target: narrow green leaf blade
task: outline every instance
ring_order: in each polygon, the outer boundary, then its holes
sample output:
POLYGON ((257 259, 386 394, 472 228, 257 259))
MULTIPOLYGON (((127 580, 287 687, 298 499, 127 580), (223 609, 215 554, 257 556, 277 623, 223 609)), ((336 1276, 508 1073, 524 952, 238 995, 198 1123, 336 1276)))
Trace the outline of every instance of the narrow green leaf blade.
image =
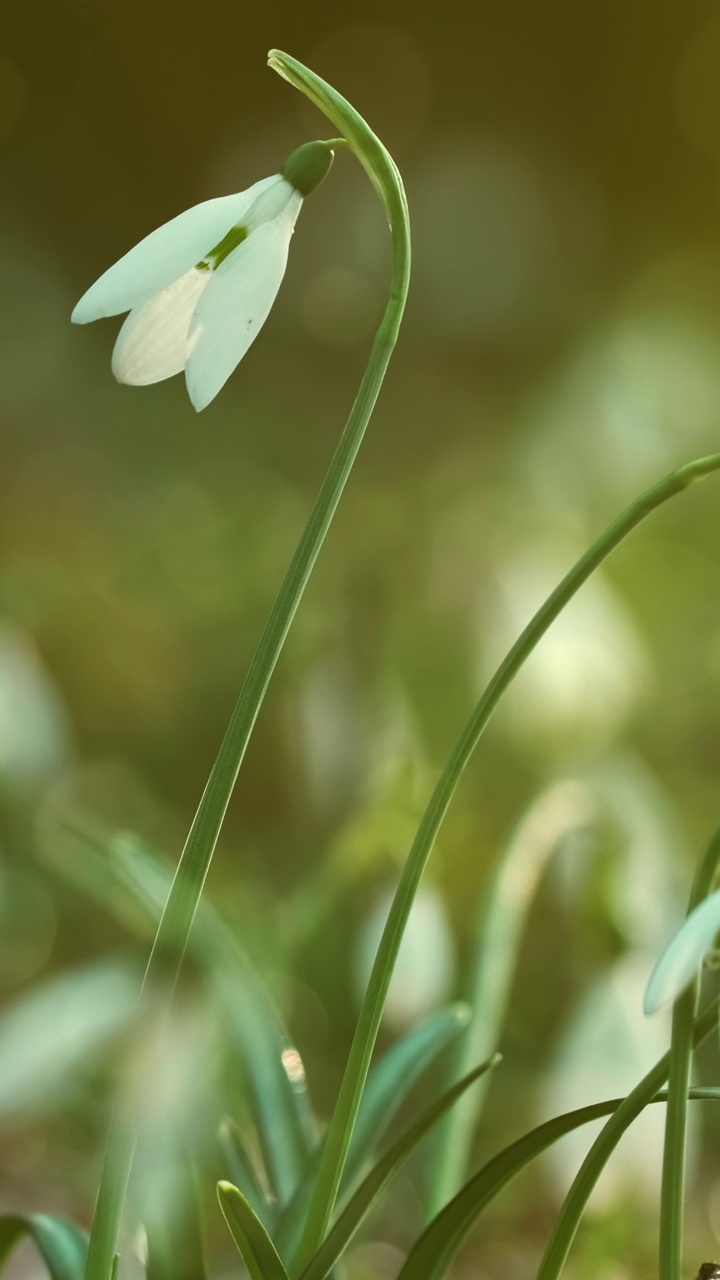
MULTIPOLYGON (((281 1204, 288 1201, 304 1173, 307 1159, 315 1141, 316 1125, 302 1071, 302 1063, 278 1010, 263 981, 232 930, 207 900, 201 900, 189 945, 206 978, 226 1012, 227 1033, 241 1057, 252 1093, 262 1142, 263 1161, 270 1186, 281 1204)), ((124 918, 125 908, 121 895, 108 893, 108 869, 120 889, 143 907, 153 925, 159 918, 172 882, 172 871, 158 854, 134 836, 106 838, 73 829, 82 856, 70 868, 70 875, 103 904, 124 918)))
POLYGON ((345 1208, 311 1262, 302 1274, 301 1280, 324 1280, 346 1248, 388 1183, 415 1148, 448 1111, 470 1085, 500 1061, 500 1055, 496 1055, 472 1071, 445 1093, 412 1125, 371 1170, 345 1208))
MULTIPOLYGON (((342 1191, 347 1192, 351 1188, 364 1164, 372 1156, 388 1126, 417 1080, 437 1056, 468 1025, 469 1011, 465 1004, 456 1004, 437 1012, 411 1031, 393 1046, 370 1072, 354 1130, 342 1184, 342 1191)), ((274 1236, 279 1251, 286 1260, 293 1259, 298 1246, 320 1161, 322 1148, 319 1144, 309 1158, 295 1194, 279 1218, 274 1236)))
POLYGON ((82 1280, 87 1255, 88 1235, 79 1225, 61 1216, 43 1214, 21 1215, 8 1214, 0 1217, 0 1269, 14 1248, 23 1238, 30 1237, 44 1261, 52 1280, 82 1280))
MULTIPOLYGON (((554 1222, 552 1232, 538 1271, 538 1280, 557 1280, 565 1263, 590 1197, 600 1175, 622 1136, 647 1104, 651 1103, 668 1080, 672 1054, 666 1053, 623 1100, 606 1122, 592 1144, 576 1175, 554 1222)), ((695 1022, 693 1042, 695 1048, 717 1029, 720 998, 716 998, 705 1007, 695 1022)))
MULTIPOLYGON (((482 1167, 429 1225, 411 1250, 396 1280, 441 1280, 457 1252, 486 1207, 502 1188, 532 1160, 569 1132, 592 1121, 614 1113, 626 1100, 617 1098, 584 1107, 564 1114, 542 1124, 502 1151, 482 1167)), ((689 1096, 695 1100, 720 1100, 720 1089, 692 1089, 689 1096)), ((668 1093, 664 1092, 647 1101, 652 1102, 666 1101, 668 1093)))
MULTIPOLYGON (((254 1098, 265 1167, 279 1203, 288 1202, 300 1179, 315 1136, 315 1125, 305 1081, 301 1057, 296 1050, 274 1002, 260 976, 231 929, 207 900, 202 900, 190 944, 227 1015, 227 1032, 242 1057, 254 1098)), ((154 903, 158 914, 167 895, 172 879, 170 870, 143 845, 125 840, 116 855, 133 890, 154 903)))
MULTIPOLYGON (((526 626, 493 675, 460 736, 435 787, 402 870, 378 949, 358 1020, 337 1102, 330 1122, 301 1245, 300 1264, 308 1265, 324 1238, 334 1207, 394 967, 417 888, 459 781, 498 704, 541 639, 571 599, 629 533, 666 500, 684 491, 689 485, 720 469, 720 453, 684 465, 641 495, 622 512, 569 571, 526 626)), ((285 55, 278 55, 282 61, 279 68, 287 72, 285 55)))
POLYGON ((255 1167, 237 1126, 231 1118, 225 1117, 221 1123, 219 1131, 219 1142, 230 1176, 228 1180, 237 1185, 256 1214, 267 1228, 273 1228, 275 1218, 274 1205, 267 1197, 260 1183, 255 1167))
POLYGON ((469 1005, 459 1003, 437 1012, 407 1034, 389 1049, 370 1073, 358 1114, 348 1154, 342 1188, 346 1191, 366 1160, 370 1157, 413 1086, 442 1050, 467 1027, 470 1015, 469 1005))
POLYGON ((644 1000, 644 1012, 649 1015, 655 1013, 664 1005, 676 1000, 699 973, 704 956, 712 947, 720 927, 720 890, 716 890, 690 910, 681 928, 677 931, 661 953, 654 966, 649 979, 644 1000))
POLYGON ((229 1182, 220 1181, 217 1188, 218 1199, 224 1216, 252 1280, 288 1280, 287 1273, 273 1243, 259 1219, 241 1192, 229 1182))

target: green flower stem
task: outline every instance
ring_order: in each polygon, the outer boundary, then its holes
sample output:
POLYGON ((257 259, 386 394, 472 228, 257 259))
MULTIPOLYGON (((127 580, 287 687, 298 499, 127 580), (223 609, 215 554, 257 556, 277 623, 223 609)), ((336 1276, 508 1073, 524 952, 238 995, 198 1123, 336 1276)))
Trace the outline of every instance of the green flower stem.
POLYGON ((567 574, 526 627, 490 681, 458 741, 435 788, 406 861, 381 940, 358 1021, 336 1107, 330 1123, 297 1264, 297 1275, 307 1266, 326 1235, 335 1204, 355 1120, 370 1063, 395 962, 417 887, 443 820, 460 779, 498 702, 548 628, 576 592, 622 540, 657 507, 720 467, 720 454, 691 462, 673 472, 630 504, 567 574))
MULTIPOLYGON (((607 1162, 623 1134, 666 1082, 670 1069, 670 1056, 668 1052, 627 1096, 606 1123, 587 1154, 557 1217, 551 1238, 539 1268, 537 1280, 557 1280, 563 1268, 589 1198, 607 1162)), ((717 997, 703 1009, 693 1026, 691 1040, 693 1048, 699 1046, 717 1026, 719 1003, 717 997)))
MULTIPOLYGON (((700 979, 699 974, 676 1002, 673 1012, 661 1193, 661 1207, 659 1241, 659 1280, 681 1280, 683 1231, 683 1218, 687 1117, 687 1097, 690 1081, 693 1047, 693 1028, 699 994, 700 979)), ((689 899, 688 914, 696 908, 712 889, 720 859, 720 826, 715 832, 697 869, 689 899)))
MULTIPOLYGON (((371 350, 369 360, 345 428, 256 651, 191 828, 157 932, 145 974, 144 990, 152 986, 159 971, 177 974, 235 782, 266 691, 290 627, 355 460, 394 348, 406 301, 410 271, 410 237, 407 204, 401 179, 392 158, 356 111, 336 91, 295 60, 275 51, 270 58, 271 66, 302 91, 332 120, 368 173, 385 209, 392 235, 393 257, 390 298, 371 350)), ((96 1205, 85 1276, 87 1280, 110 1280, 126 1184, 132 1160, 133 1142, 125 1131, 128 1121, 119 1115, 113 1124, 96 1205)))

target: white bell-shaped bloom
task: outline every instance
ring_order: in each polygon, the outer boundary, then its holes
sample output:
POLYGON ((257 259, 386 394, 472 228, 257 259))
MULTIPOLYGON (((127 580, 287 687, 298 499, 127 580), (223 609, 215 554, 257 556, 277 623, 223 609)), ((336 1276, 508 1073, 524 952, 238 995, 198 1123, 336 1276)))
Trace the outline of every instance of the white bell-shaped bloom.
POLYGON ((705 899, 690 913, 681 927, 670 940, 656 962, 649 979, 644 998, 644 1012, 651 1015, 664 1005, 677 999, 697 974, 705 956, 713 947, 720 928, 720 889, 705 899))
POLYGON ((119 382, 143 386, 166 379, 184 370, 190 399, 198 412, 212 401, 249 348, 267 318, 285 272, 290 240, 304 198, 326 175, 334 155, 328 143, 315 142, 297 149, 280 172, 237 194, 208 200, 182 213, 146 237, 103 274, 80 299, 72 314, 73 322, 81 324, 128 311, 113 352, 112 369, 119 382))

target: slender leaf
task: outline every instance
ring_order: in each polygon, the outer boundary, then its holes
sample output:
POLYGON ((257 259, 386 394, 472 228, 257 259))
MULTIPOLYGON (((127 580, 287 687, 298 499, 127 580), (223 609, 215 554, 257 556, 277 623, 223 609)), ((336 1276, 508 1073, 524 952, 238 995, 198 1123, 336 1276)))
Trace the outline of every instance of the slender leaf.
MULTIPOLYGON (((271 995, 229 926, 206 899, 200 905, 190 945, 226 1013, 226 1031, 240 1053, 252 1091, 265 1169, 271 1186, 280 1204, 288 1202, 300 1181, 317 1132, 307 1090, 302 1059, 291 1040, 271 995)), ((172 880, 170 870, 137 841, 120 841, 114 855, 131 888, 160 910, 172 880)))
MULTIPOLYGON (((620 1139, 632 1122, 652 1100, 667 1080, 671 1062, 671 1055, 669 1051, 646 1075, 621 1103, 605 1124, 589 1150, 555 1220, 552 1233, 538 1272, 538 1280, 556 1280, 562 1270, 589 1199, 600 1175, 620 1139)), ((695 1022, 693 1043, 696 1048, 717 1028, 720 1000, 716 999, 707 1005, 695 1022)))
POLYGON ((397 955, 420 880, 457 786, 498 703, 550 626, 585 582, 635 527, 660 505, 720 468, 720 453, 684 465, 633 501, 574 565, 529 622, 492 677, 457 742, 436 785, 403 868, 376 957, 357 1024, 336 1106, 329 1126, 321 1164, 304 1233, 300 1255, 300 1264, 307 1265, 324 1239, 336 1199, 397 955))
MULTIPOLYGON (((436 1013, 407 1034, 390 1049, 370 1072, 357 1119, 343 1179, 342 1190, 348 1192, 365 1163, 377 1148, 383 1135, 416 1081, 443 1049, 466 1027, 469 1015, 467 1005, 457 1004, 436 1013)), ((320 1162, 322 1147, 318 1144, 309 1159, 294 1196, 280 1216, 274 1236, 280 1253, 286 1260, 294 1257, 299 1241, 320 1162)))
POLYGON ((227 1116, 220 1125, 219 1140, 222 1152, 226 1162, 230 1176, 228 1180, 238 1186, 256 1214, 267 1228, 274 1228, 274 1204, 268 1199, 258 1178, 254 1163, 246 1148, 237 1125, 227 1116))
MULTIPOLYGON (((269 992, 234 934, 209 902, 202 900, 188 946, 226 1010, 226 1029, 242 1060, 253 1096, 268 1182, 279 1200, 286 1201, 300 1181, 316 1137, 316 1125, 301 1070, 302 1063, 269 992), (285 1063, 292 1061, 295 1079, 291 1079, 285 1063)), ((172 872, 159 855, 134 836, 103 837, 74 826, 68 829, 80 848, 83 857, 63 860, 62 871, 125 921, 127 901, 117 892, 109 892, 109 886, 116 886, 142 906, 153 924, 157 924, 172 881, 172 872)))
POLYGON ((8 1214, 0 1217, 0 1270, 15 1246, 27 1237, 33 1241, 45 1264, 52 1280, 82 1280, 87 1254, 88 1236, 85 1230, 72 1221, 60 1216, 43 1214, 21 1215, 8 1214))
POLYGON ((644 1012, 650 1016, 664 1005, 676 1000, 694 979, 698 978, 704 956, 713 946, 720 928, 720 889, 697 903, 689 912, 682 926, 670 940, 656 961, 649 979, 644 1000, 644 1012))
POLYGON ((302 1274, 302 1280, 323 1280, 341 1256, 366 1217, 394 1175, 416 1147, 461 1096, 466 1089, 500 1061, 500 1055, 496 1055, 472 1071, 463 1079, 441 1096, 402 1136, 378 1162, 364 1180, 341 1214, 310 1264, 302 1274))
MULTIPOLYGON (((407 1034, 388 1050, 369 1074, 367 1084, 358 1114, 348 1154, 342 1188, 346 1189, 354 1180, 365 1161, 370 1157, 413 1086, 444 1048, 467 1027, 470 1014, 467 1004, 459 1003, 437 1012, 407 1034)), ((485 1073, 478 1070, 477 1077, 485 1073)))
MULTIPOLYGON (((566 1134, 587 1123, 617 1112, 625 1099, 613 1099, 584 1107, 554 1118, 529 1132, 516 1142, 499 1153, 479 1170, 428 1227, 411 1250, 396 1280, 441 1280, 457 1252, 487 1206, 507 1183, 529 1163, 566 1134)), ((720 1088, 692 1089, 689 1096, 697 1100, 720 1100, 720 1088)), ((667 1093, 663 1092, 648 1100, 652 1102, 666 1101, 667 1093)))
MULTIPOLYGON (((691 1077, 694 1026, 699 996, 700 976, 696 967, 689 987, 677 998, 673 1012, 662 1178, 659 1247, 659 1280, 681 1280, 682 1256, 688 1089, 691 1077)), ((714 900, 716 911, 718 894, 710 894, 720 860, 720 826, 715 831, 696 869, 688 905, 688 923, 714 900)))
POLYGON ((229 1182, 221 1181, 218 1185, 217 1191, 221 1209, 252 1280, 288 1280, 287 1273, 273 1243, 260 1220, 240 1191, 229 1182))

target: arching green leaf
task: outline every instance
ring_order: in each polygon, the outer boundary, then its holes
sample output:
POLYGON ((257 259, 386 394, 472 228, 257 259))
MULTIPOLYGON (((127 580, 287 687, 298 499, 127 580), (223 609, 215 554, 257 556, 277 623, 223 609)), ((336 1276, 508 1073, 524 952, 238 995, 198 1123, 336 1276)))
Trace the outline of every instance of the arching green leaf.
MULTIPOLYGON (((315 1121, 302 1074, 302 1063, 270 994, 232 930, 207 900, 201 900, 188 946, 225 1010, 227 1034, 241 1059, 253 1097, 265 1168, 270 1186, 281 1204, 288 1201, 300 1180, 315 1138, 315 1121)), ((140 903, 153 925, 159 919, 172 882, 172 870, 160 856, 136 837, 125 835, 108 838, 74 828, 69 834, 77 840, 79 856, 75 862, 67 859, 60 869, 124 921, 128 902, 140 903), (108 886, 114 882, 120 892, 109 892, 108 886)))
POLYGON ((443 1049, 469 1024, 469 1006, 459 1003, 437 1012, 407 1034, 389 1049, 370 1072, 353 1133, 342 1186, 344 1191, 351 1185, 365 1161, 370 1157, 414 1085, 443 1049))
POLYGON ((18 1243, 24 1238, 32 1239, 46 1266, 52 1280, 83 1280, 87 1252, 88 1234, 79 1226, 67 1218, 42 1214, 22 1215, 7 1214, 0 1217, 0 1269, 18 1243))
POLYGON ((301 1280, 324 1280, 343 1252, 389 1182, 415 1148, 448 1111, 469 1086, 500 1061, 500 1054, 477 1067, 444 1094, 412 1125, 371 1170, 345 1208, 318 1251, 302 1275, 301 1280))
POLYGON ((287 1272, 265 1228, 240 1191, 230 1183, 221 1181, 216 1189, 223 1214, 247 1268, 252 1280, 288 1280, 287 1272))
MULTIPOLYGON (((366 1161, 372 1157, 389 1125, 415 1083, 444 1047, 467 1026, 469 1011, 465 1004, 455 1004, 434 1014, 391 1047, 370 1072, 353 1134, 342 1186, 344 1192, 351 1188, 366 1161)), ((279 1218, 274 1238, 283 1258, 292 1259, 298 1245, 320 1160, 322 1147, 318 1145, 310 1156, 295 1194, 279 1218)))
MULTIPOLYGON (((509 1181, 531 1161, 563 1136, 580 1126, 613 1113, 625 1100, 619 1098, 584 1107, 557 1117, 539 1126, 505 1149, 483 1166, 430 1224, 411 1250, 397 1280, 441 1280, 458 1250, 487 1205, 509 1181)), ((720 1089, 692 1089, 689 1096, 694 1099, 720 1099, 720 1089)), ((647 1101, 666 1101, 667 1095, 664 1091, 647 1101)))
POLYGON ((275 1206, 267 1197, 259 1181, 254 1164, 246 1148, 239 1130, 234 1121, 227 1117, 220 1124, 219 1141, 229 1175, 229 1181, 238 1186, 245 1198, 266 1227, 273 1227, 275 1206))

